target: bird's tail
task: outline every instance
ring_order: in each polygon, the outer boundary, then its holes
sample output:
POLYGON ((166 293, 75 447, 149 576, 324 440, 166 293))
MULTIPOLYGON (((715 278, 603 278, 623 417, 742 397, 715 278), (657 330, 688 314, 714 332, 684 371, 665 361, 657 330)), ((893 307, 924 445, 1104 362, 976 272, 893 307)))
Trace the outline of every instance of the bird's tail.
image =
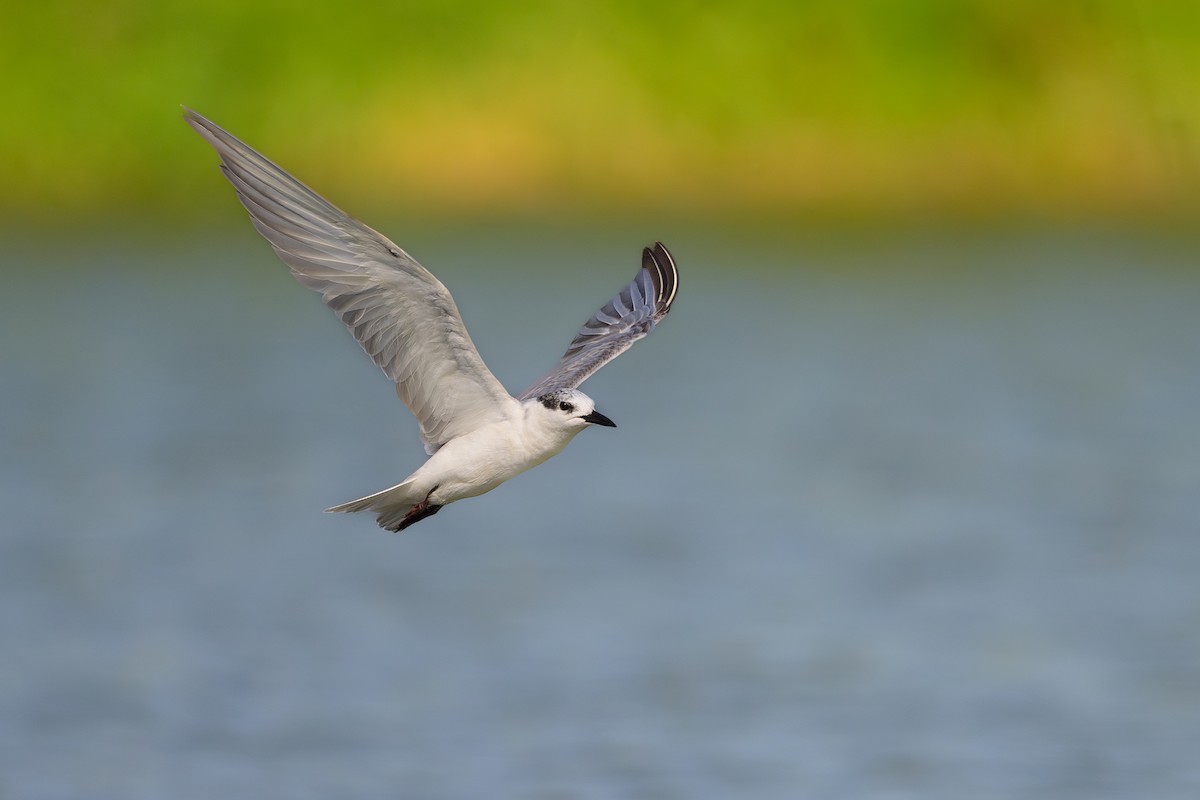
POLYGON ((326 509, 327 512, 356 512, 368 510, 379 512, 378 520, 381 527, 387 527, 394 517, 397 522, 405 516, 412 507, 424 499, 413 485, 413 481, 409 479, 402 483, 371 495, 326 509))

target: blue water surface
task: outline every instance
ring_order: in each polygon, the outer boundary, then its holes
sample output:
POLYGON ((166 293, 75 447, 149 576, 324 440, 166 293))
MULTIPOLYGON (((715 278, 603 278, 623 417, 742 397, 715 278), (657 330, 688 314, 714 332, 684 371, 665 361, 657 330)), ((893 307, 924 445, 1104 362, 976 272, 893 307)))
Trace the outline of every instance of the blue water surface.
POLYGON ((494 230, 391 233, 449 285, 487 362, 517 392, 551 366, 585 318, 635 273, 639 248, 660 234, 681 264, 677 309, 655 333, 584 386, 620 428, 584 431, 561 456, 485 496, 454 505, 399 536, 378 530, 368 515, 322 515, 322 508, 397 483, 423 460, 413 421, 382 378, 316 296, 299 287, 249 229, 225 235, 59 242, 9 236, 0 307, 3 377, 0 383, 0 798, 430 798, 1194 798, 1200 795, 1200 283, 1195 241, 1108 233, 928 235, 875 238, 644 231, 580 234, 494 230))

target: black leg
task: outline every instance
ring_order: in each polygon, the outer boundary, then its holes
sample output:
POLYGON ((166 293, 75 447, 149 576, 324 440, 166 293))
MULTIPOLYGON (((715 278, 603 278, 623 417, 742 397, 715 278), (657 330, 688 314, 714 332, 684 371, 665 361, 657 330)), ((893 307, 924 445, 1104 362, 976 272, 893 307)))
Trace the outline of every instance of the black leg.
POLYGON ((395 532, 402 531, 411 525, 419 521, 435 514, 441 509, 442 505, 432 504, 429 501, 430 495, 440 487, 434 486, 427 494, 424 500, 419 503, 412 506, 406 515, 397 526, 389 529, 395 532))
POLYGON ((433 505, 423 501, 413 507, 395 529, 397 532, 402 531, 411 525, 419 521, 436 514, 442 507, 441 505, 433 505))

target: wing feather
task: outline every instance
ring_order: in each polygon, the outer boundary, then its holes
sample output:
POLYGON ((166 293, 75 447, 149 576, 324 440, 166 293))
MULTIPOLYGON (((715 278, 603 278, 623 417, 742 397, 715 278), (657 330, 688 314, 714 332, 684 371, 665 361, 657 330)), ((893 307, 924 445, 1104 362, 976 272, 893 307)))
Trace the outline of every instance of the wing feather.
POLYGON ((556 368, 520 395, 521 400, 537 397, 559 389, 576 388, 591 375, 649 333, 670 310, 678 289, 678 272, 673 258, 660 241, 652 247, 643 249, 642 267, 632 281, 586 322, 572 341, 556 368))
POLYGON ((236 190, 254 225, 300 283, 321 294, 324 303, 336 313, 371 358, 397 386, 397 394, 417 418, 427 451, 431 453, 447 441, 503 417, 513 401, 483 362, 469 336, 451 295, 433 275, 387 238, 343 213, 269 160, 215 124, 187 109, 186 121, 217 151, 222 160, 221 170, 236 190))

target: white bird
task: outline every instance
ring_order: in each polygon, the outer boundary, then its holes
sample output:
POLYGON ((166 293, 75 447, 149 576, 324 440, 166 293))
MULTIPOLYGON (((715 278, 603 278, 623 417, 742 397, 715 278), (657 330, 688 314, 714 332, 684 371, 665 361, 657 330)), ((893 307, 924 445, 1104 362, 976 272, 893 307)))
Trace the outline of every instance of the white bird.
POLYGON ((255 225, 300 283, 320 293, 372 359, 396 385, 397 394, 418 420, 428 460, 404 481, 388 489, 327 509, 332 512, 375 511, 379 526, 397 532, 437 512, 446 504, 482 494, 559 453, 579 432, 590 425, 616 427, 577 386, 645 335, 669 312, 678 290, 678 274, 672 257, 661 242, 643 250, 642 266, 635 278, 583 325, 555 369, 514 399, 487 368, 471 340, 450 293, 428 270, 384 236, 345 214, 269 160, 206 118, 185 108, 185 120, 218 152, 225 177, 232 183, 255 225))

